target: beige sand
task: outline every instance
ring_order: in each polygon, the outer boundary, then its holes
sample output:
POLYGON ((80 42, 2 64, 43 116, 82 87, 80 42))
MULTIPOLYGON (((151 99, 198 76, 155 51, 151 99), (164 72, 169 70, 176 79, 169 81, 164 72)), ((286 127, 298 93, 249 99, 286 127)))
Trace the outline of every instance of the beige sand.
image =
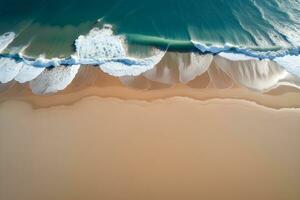
POLYGON ((300 200, 300 109, 274 110, 241 100, 219 100, 201 101, 178 97, 174 98, 149 102, 133 100, 120 100, 112 98, 89 97, 67 106, 55 106, 34 110, 29 103, 11 100, 0 103, 0 200, 106 200, 110 199, 147 200, 194 200, 204 199, 233 200, 300 200))

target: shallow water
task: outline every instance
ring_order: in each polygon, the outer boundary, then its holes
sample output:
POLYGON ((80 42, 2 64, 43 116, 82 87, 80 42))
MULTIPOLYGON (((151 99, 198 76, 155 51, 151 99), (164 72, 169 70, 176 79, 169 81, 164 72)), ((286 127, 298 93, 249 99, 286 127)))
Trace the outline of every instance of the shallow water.
MULTIPOLYGON (((80 65, 96 65, 104 72, 116 77, 137 76, 147 73, 147 78, 164 82, 170 82, 167 76, 169 68, 177 68, 182 71, 181 82, 189 82, 201 75, 206 71, 204 67, 216 64, 218 68, 210 67, 210 72, 214 69, 226 74, 235 81, 248 88, 264 92, 283 84, 298 88, 300 76, 300 24, 297 20, 300 16, 300 0, 291 1, 271 0, 267 2, 260 0, 238 0, 228 1, 218 0, 204 1, 188 0, 184 2, 177 0, 152 1, 120 0, 109 1, 105 0, 100 1, 88 0, 83 2, 78 0, 58 1, 16 1, 0 0, 0 83, 5 84, 14 80, 21 82, 40 83, 36 80, 48 80, 55 85, 54 92, 58 88, 63 89, 70 83, 77 73, 75 69, 80 65), (189 56, 196 59, 190 65, 181 59, 164 69, 164 77, 158 77, 154 72, 160 64, 164 64, 164 59, 168 52, 190 52, 189 56), (56 68, 50 72, 42 73, 42 68, 56 68), (211 55, 223 58, 219 59, 210 60, 211 55), (207 59, 199 59, 204 55, 208 55, 207 59)), ((218 82, 227 82, 223 76, 218 76, 218 82)))

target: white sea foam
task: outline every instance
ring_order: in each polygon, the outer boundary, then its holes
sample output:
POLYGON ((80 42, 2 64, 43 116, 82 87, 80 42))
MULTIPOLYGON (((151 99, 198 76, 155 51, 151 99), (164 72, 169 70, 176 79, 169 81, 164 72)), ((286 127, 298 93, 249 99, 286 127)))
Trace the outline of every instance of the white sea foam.
POLYGON ((77 54, 80 60, 94 60, 95 62, 99 61, 101 62, 106 59, 118 58, 122 58, 126 56, 126 52, 124 46, 123 47, 124 41, 124 40, 121 36, 117 36, 113 35, 113 30, 107 27, 102 29, 96 28, 92 29, 86 36, 79 36, 79 37, 75 42, 75 43, 77 54))
POLYGON ((43 72, 45 68, 33 67, 32 65, 28 65, 24 63, 21 69, 18 74, 14 79, 20 83, 24 83, 30 81, 34 79, 38 76, 43 72))
POLYGON ((7 83, 14 79, 17 76, 21 69, 23 65, 23 62, 18 62, 13 59, 9 58, 0 58, 0 82, 3 83, 7 83))
POLYGON ((243 47, 230 44, 224 44, 223 46, 219 45, 207 45, 203 43, 191 40, 193 44, 200 52, 205 53, 225 53, 230 56, 230 54, 233 58, 233 54, 238 54, 234 56, 235 60, 239 60, 239 55, 242 61, 245 57, 249 57, 259 59, 274 59, 278 57, 281 57, 292 54, 298 54, 300 53, 300 49, 296 47, 294 48, 289 49, 271 50, 253 50, 250 48, 243 47))
POLYGON ((232 47, 232 45, 228 45, 228 44, 222 46, 220 45, 207 45, 203 43, 192 40, 191 41, 196 48, 200 50, 200 51, 204 53, 207 52, 213 53, 217 53, 228 50, 232 47))
POLYGON ((137 76, 148 70, 152 69, 162 58, 166 52, 159 51, 153 56, 142 59, 131 58, 126 56, 126 49, 123 37, 114 35, 110 27, 105 25, 104 29, 100 29, 96 28, 91 30, 90 33, 85 36, 81 36, 75 41, 76 49, 76 55, 63 59, 54 58, 52 59, 47 59, 42 56, 36 59, 30 59, 20 53, 20 62, 8 57, 7 58, 3 57, 0 61, 0 80, 3 84, 14 79, 21 83, 31 81, 30 86, 33 92, 37 94, 43 94, 55 92, 64 89, 74 78, 77 73, 80 64, 86 64, 99 65, 100 69, 113 76, 137 76), (55 67, 50 70, 48 69, 45 70, 46 67, 55 67))
POLYGON ((25 63, 22 61, 17 61, 12 58, 6 58, 2 57, 4 58, 0 58, 0 82, 2 83, 6 83, 13 80, 14 79, 20 83, 24 83, 32 80, 38 76, 44 69, 45 68, 40 68, 34 67, 25 63))
POLYGON ((104 63, 100 65, 101 70, 113 76, 121 77, 122 76, 137 76, 147 71, 152 69, 156 64, 160 62, 160 61, 164 55, 164 52, 157 53, 159 54, 147 58, 141 59, 129 58, 116 61, 112 60, 104 63))
POLYGON ((16 34, 12 32, 8 32, 2 35, 0 35, 0 53, 5 49, 6 49, 9 44, 15 39, 16 35, 16 34))
POLYGON ((300 77, 300 55, 296 56, 288 55, 287 56, 275 58, 274 61, 281 65, 283 67, 289 72, 292 74, 296 75, 296 76, 300 77))
POLYGON ((30 89, 31 87, 33 93, 38 94, 43 94, 54 93, 61 90, 65 89, 72 81, 75 77, 78 72, 80 65, 74 65, 72 66, 67 66, 69 67, 61 66, 55 67, 51 69, 47 69, 42 72, 37 78, 31 81, 30 82, 30 89))
POLYGON ((253 57, 238 53, 222 52, 218 54, 220 56, 233 61, 241 61, 254 60, 258 60, 257 58, 253 57))
POLYGON ((123 37, 114 35, 112 30, 110 26, 105 26, 103 29, 95 28, 90 31, 86 36, 80 36, 75 42, 78 60, 80 64, 88 64, 99 65, 102 70, 107 73, 113 76, 135 76, 139 75, 144 72, 153 68, 162 58, 165 52, 160 51, 155 55, 147 58, 141 59, 132 58, 127 56, 126 57, 127 53, 125 41, 123 37))
MULTIPOLYGON (((258 62, 255 62, 257 66, 258 73, 260 73, 266 76, 266 70, 270 69, 269 68, 268 65, 270 65, 270 60, 266 59, 259 61, 257 58, 244 55, 245 54, 227 53, 223 52, 219 54, 218 55, 229 60, 234 61, 252 61, 256 60, 258 62)), ((287 55, 289 56, 279 57, 275 58, 274 61, 276 62, 290 73, 294 75, 300 76, 300 57, 298 56, 291 56, 287 55)), ((261 90, 268 88, 272 88, 271 84, 267 85, 266 84, 264 89, 263 86, 257 87, 256 87, 254 83, 252 87, 253 88, 261 90)), ((284 80, 284 76, 282 76, 278 75, 277 79, 273 82, 273 86, 280 82, 280 80, 284 80)), ((238 68, 242 67, 240 62, 238 67, 236 68, 238 68)), ((272 80, 269 80, 269 83, 272 83, 272 80)), ((255 66, 252 63, 252 67, 255 66)), ((257 85, 257 81, 256 79, 256 83, 257 85)), ((269 74, 268 77, 270 77, 269 74)))
POLYGON ((77 60, 73 56, 69 58, 60 59, 58 58, 47 59, 44 55, 39 56, 37 59, 30 59, 25 56, 21 54, 20 55, 21 58, 25 64, 40 68, 55 67, 62 65, 72 65, 77 64, 77 60))
MULTIPOLYGON (((103 29, 95 28, 90 31, 86 36, 80 36, 75 42, 76 52, 72 57, 60 59, 58 58, 47 59, 41 56, 36 59, 29 58, 21 54, 16 59, 9 56, 0 58, 0 83, 6 83, 14 79, 21 83, 31 81, 30 85, 34 93, 40 94, 56 92, 65 88, 74 78, 78 70, 80 64, 98 65, 101 70, 113 76, 117 77, 142 75, 151 80, 167 84, 171 84, 179 82, 187 83, 208 70, 213 59, 212 54, 200 55, 196 53, 191 53, 190 57, 191 63, 188 65, 178 58, 179 69, 174 70, 166 66, 160 66, 160 69, 154 68, 161 60, 165 54, 165 52, 157 50, 154 55, 146 58, 135 58, 127 56, 127 50, 124 36, 114 35, 111 26, 105 25, 103 29), (47 67, 55 67, 51 70, 45 69, 47 67)), ((299 77, 300 77, 300 56, 294 56, 289 53, 297 55, 300 49, 289 50, 285 49, 277 51, 256 51, 227 44, 223 46, 213 45, 206 45, 195 41, 191 42, 202 52, 219 54, 214 61, 217 65, 217 70, 221 69, 231 78, 242 85, 254 90, 265 91, 283 82, 296 81, 286 78, 288 72, 299 77), (268 60, 272 59, 284 68, 281 68, 268 60)), ((6 33, 0 37, 0 50, 4 50, 15 38, 15 33, 6 33)))

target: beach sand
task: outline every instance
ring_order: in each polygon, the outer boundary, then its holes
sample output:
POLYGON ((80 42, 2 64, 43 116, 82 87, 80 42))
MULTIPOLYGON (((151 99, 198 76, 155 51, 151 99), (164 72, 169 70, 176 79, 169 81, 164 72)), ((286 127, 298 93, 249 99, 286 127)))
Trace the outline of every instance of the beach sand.
POLYGON ((274 110, 241 100, 219 100, 201 101, 180 97, 152 101, 122 100, 114 98, 87 97, 71 105, 65 106, 53 106, 48 108, 34 109, 27 103, 13 100, 0 104, 0 199, 18 200, 49 199, 132 199, 217 199, 296 200, 300 198, 300 156, 300 111, 293 109, 274 110))
POLYGON ((278 89, 266 94, 258 93, 237 87, 221 90, 211 88, 197 89, 180 84, 168 87, 157 84, 148 90, 125 87, 119 79, 110 77, 100 72, 94 73, 93 69, 89 69, 96 77, 81 73, 65 91, 49 96, 41 96, 33 95, 28 87, 13 84, 0 95, 0 200, 54 200, 131 199, 158 200, 175 199, 240 200, 300 200, 300 125, 299 92, 285 88, 278 89))

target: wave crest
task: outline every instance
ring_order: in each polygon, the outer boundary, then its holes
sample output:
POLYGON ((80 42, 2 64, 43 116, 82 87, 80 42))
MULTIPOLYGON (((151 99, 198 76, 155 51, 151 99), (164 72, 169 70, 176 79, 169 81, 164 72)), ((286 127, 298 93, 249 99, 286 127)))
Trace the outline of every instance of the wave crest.
MULTIPOLYGON (((128 56, 128 53, 125 36, 114 35, 111 25, 105 25, 102 29, 98 28, 92 29, 87 35, 81 36, 75 41, 76 53, 70 57, 61 59, 57 58, 47 59, 42 56, 36 59, 30 58, 22 54, 14 55, 0 55, 0 83, 6 83, 15 80, 21 83, 30 82, 30 86, 34 93, 40 94, 47 93, 52 93, 64 89, 69 85, 76 75, 80 65, 96 65, 104 72, 110 75, 118 77, 135 76, 142 76, 147 79, 164 84, 188 83, 207 71, 213 84, 221 88, 223 83, 217 80, 217 77, 223 77, 227 76, 238 83, 248 88, 260 91, 266 91, 280 84, 296 83, 300 82, 295 80, 295 76, 300 77, 300 62, 299 49, 284 49, 276 51, 257 51, 234 46, 229 44, 224 46, 212 45, 208 45, 195 41, 191 41, 194 45, 202 54, 196 52, 190 54, 189 63, 185 62, 182 57, 178 57, 176 61, 178 68, 171 67, 162 61, 167 51, 158 50, 154 51, 153 56, 142 58, 135 58, 128 56), (51 69, 44 68, 55 67, 51 69)), ((16 35, 13 33, 6 33, 0 37, 0 47, 2 51, 13 41, 16 35)), ((126 82, 126 78, 122 79, 126 82)), ((227 81, 229 86, 230 81, 227 81)))

